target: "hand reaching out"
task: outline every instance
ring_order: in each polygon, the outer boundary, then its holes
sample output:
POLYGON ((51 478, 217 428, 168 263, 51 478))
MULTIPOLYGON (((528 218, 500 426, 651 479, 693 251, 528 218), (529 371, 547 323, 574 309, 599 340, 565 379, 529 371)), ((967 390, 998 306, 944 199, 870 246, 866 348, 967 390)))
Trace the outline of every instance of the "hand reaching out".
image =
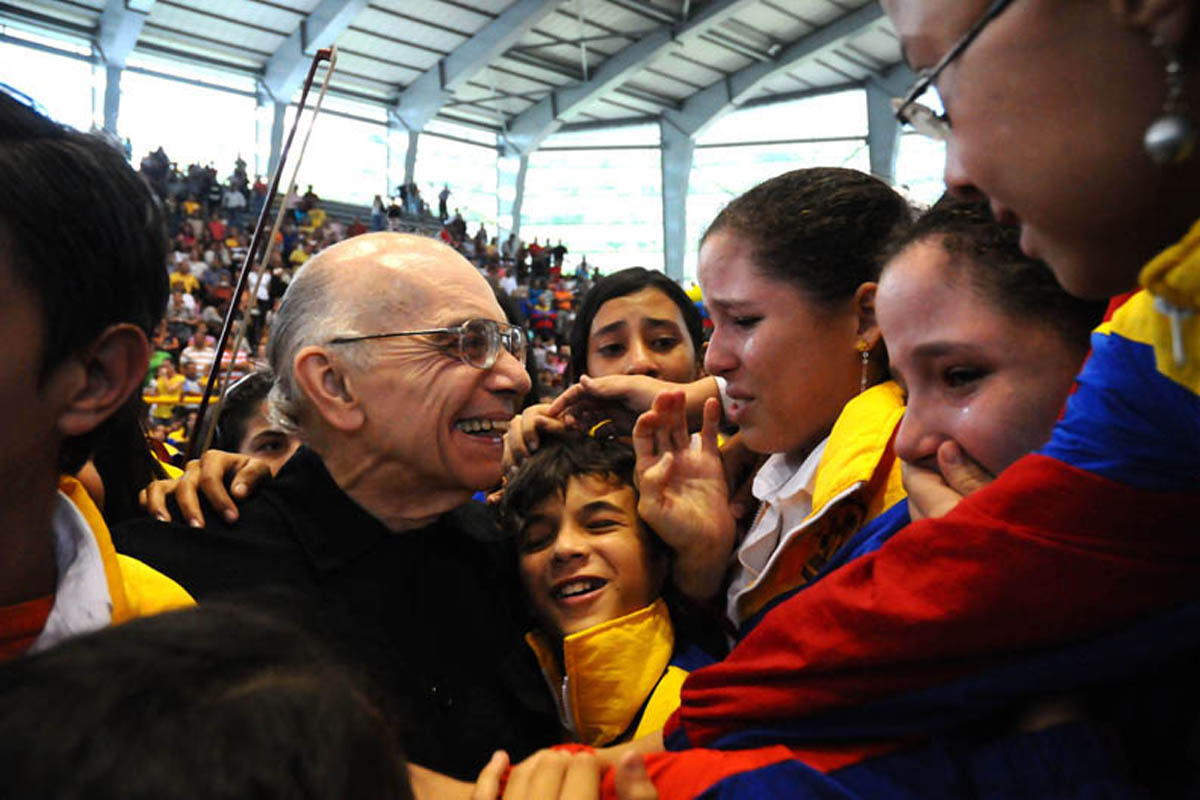
POLYGON ((700 449, 693 449, 687 429, 684 392, 668 391, 659 394, 648 411, 639 418, 634 428, 633 444, 637 458, 636 475, 639 492, 638 514, 675 553, 674 582, 685 595, 697 600, 706 600, 718 592, 735 538, 735 522, 729 508, 728 490, 717 444, 718 400, 709 398, 704 405, 700 449))

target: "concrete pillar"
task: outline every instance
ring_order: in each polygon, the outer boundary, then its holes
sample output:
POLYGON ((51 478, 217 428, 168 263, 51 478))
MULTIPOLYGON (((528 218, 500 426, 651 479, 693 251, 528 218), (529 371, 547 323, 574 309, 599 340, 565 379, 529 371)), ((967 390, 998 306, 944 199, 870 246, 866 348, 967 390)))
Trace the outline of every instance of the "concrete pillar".
POLYGON ((120 85, 123 67, 109 64, 106 68, 106 81, 104 99, 104 130, 114 135, 118 135, 118 122, 121 91, 120 85))
POLYGON ((686 207, 689 180, 694 151, 694 141, 689 135, 664 118, 660 123, 661 167, 661 193, 663 228, 664 262, 666 274, 674 280, 682 280, 687 230, 686 207))
MULTIPOLYGON (((268 162, 268 175, 273 175, 280 159, 283 141, 285 118, 287 107, 286 102, 273 101, 273 117, 270 138, 270 148, 268 162)), ((281 182, 280 191, 287 192, 287 187, 281 182)))
POLYGON ((868 114, 868 143, 871 173, 890 184, 895 184, 895 171, 900 132, 900 127, 891 105, 892 93, 870 83, 865 90, 868 114))
POLYGON ((408 143, 407 130, 394 112, 389 112, 388 116, 386 138, 387 145, 386 196, 394 196, 398 187, 404 183, 405 176, 404 172, 408 143))
POLYGON ((415 171, 420 131, 408 130, 408 143, 405 158, 405 165, 404 182, 407 184, 415 183, 415 171))
POLYGON ((497 159, 497 221, 499 242, 503 242, 510 232, 520 236, 521 209, 528 166, 528 156, 523 154, 504 154, 497 159))

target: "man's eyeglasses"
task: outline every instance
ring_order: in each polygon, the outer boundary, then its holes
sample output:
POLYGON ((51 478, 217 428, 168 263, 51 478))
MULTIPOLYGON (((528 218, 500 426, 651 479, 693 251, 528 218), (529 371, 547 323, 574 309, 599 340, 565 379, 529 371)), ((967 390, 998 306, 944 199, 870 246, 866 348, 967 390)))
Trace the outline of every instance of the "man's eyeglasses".
POLYGON ((446 337, 442 345, 448 348, 455 347, 458 356, 464 363, 481 370, 488 370, 494 365, 502 346, 519 361, 523 363, 526 346, 526 333, 522 328, 488 319, 472 319, 453 327, 341 337, 331 339, 327 344, 343 344, 369 340, 408 336, 423 336, 446 337))
POLYGON ((921 71, 917 81, 904 98, 897 98, 892 101, 896 118, 903 124, 911 126, 917 133, 942 141, 948 138, 950 130, 950 119, 945 113, 939 114, 927 106, 916 101, 933 86, 946 67, 960 56, 990 22, 1009 6, 1012 0, 994 0, 971 27, 943 56, 933 67, 921 71))

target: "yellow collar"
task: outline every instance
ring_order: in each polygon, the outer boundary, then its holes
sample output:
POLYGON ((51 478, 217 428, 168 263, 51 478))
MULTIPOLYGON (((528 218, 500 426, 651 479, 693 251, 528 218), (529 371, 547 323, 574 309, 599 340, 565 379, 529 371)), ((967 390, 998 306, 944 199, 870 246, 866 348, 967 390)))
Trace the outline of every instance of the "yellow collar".
POLYGON ((1175 308, 1187 311, 1200 311, 1200 222, 1196 222, 1180 242, 1167 248, 1145 266, 1139 276, 1139 283, 1156 296, 1161 298, 1175 308))
POLYGON ((653 604, 627 615, 569 635, 563 641, 563 658, 560 666, 551 639, 539 630, 526 634, 526 640, 535 653, 558 705, 562 724, 577 741, 594 746, 610 743, 628 730, 668 667, 674 648, 674 631, 665 602, 659 598, 653 604))
POLYGON ((108 528, 100 512, 80 482, 74 478, 66 475, 60 475, 58 489, 65 495, 81 514, 92 532, 100 552, 112 605, 112 621, 114 625, 130 620, 133 616, 126 594, 117 557, 108 528))
MULTIPOLYGON (((818 513, 829 502, 856 484, 870 484, 881 466, 892 467, 891 460, 886 458, 893 433, 903 415, 905 407, 903 390, 893 381, 887 381, 866 390, 846 404, 832 429, 817 471, 814 487, 812 516, 818 513)), ((885 490, 869 501, 868 518, 889 507, 904 496, 897 466, 888 477, 885 490)))

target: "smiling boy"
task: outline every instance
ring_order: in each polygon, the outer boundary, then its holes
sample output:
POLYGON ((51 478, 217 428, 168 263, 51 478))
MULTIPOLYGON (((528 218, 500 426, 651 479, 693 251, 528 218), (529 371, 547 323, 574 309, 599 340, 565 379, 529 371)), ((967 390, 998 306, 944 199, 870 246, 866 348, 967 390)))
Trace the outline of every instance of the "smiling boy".
POLYGON ((628 445, 572 434, 545 442, 508 483, 500 512, 506 529, 517 535, 519 575, 539 628, 525 637, 537 656, 557 706, 566 739, 596 746, 630 740, 659 729, 679 703, 679 690, 689 670, 712 660, 672 622, 682 612, 662 597, 670 565, 669 551, 637 514, 638 494, 633 484, 634 453, 628 445))

